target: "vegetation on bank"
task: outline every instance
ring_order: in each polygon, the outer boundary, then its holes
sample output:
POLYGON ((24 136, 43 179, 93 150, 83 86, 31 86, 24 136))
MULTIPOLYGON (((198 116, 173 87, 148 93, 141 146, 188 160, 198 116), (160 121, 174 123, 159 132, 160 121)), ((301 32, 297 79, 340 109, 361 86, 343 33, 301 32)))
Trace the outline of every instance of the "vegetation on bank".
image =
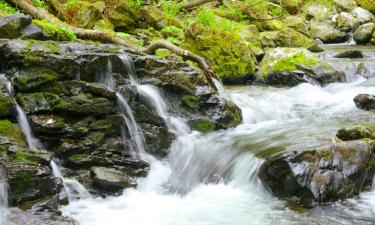
MULTIPOLYGON (((361 24, 351 21, 347 21, 347 15, 342 13, 350 13, 355 7, 361 7, 374 13, 375 7, 373 1, 363 0, 269 0, 215 1, 207 1, 203 4, 193 4, 200 1, 152 0, 148 1, 136 0, 106 0, 93 2, 86 0, 27 0, 38 8, 43 8, 57 17, 68 25, 107 33, 111 36, 122 39, 126 43, 139 49, 161 38, 207 59, 217 74, 225 81, 231 83, 256 74, 264 54, 271 48, 280 47, 301 47, 316 50, 314 40, 319 39, 325 42, 333 42, 344 41, 346 37, 346 32, 354 32, 361 24), (334 23, 332 18, 338 18, 340 25, 334 23)), ((77 38, 68 26, 52 24, 41 19, 33 22, 57 40, 73 40, 77 38)), ((0 15, 14 14, 20 11, 10 4, 12 0, 0 0, 0 15)), ((171 54, 166 50, 155 52, 160 56, 168 58, 171 54)), ((370 41, 373 32, 368 32, 366 40, 370 41)), ((367 32, 366 28, 362 28, 361 32, 367 32)))

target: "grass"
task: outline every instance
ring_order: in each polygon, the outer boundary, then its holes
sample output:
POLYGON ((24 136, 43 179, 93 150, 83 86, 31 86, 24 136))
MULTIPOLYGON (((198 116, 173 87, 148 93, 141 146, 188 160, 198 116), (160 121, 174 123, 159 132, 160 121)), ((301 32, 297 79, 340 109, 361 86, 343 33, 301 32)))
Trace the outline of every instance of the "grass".
POLYGON ((173 1, 169 1, 163 0, 162 3, 162 9, 165 20, 167 25, 171 25, 173 23, 173 19, 174 19, 181 9, 182 5, 173 1))
POLYGON ((8 2, 4 0, 0 0, 0 12, 2 12, 6 14, 14 14, 18 13, 18 10, 12 7, 8 2))

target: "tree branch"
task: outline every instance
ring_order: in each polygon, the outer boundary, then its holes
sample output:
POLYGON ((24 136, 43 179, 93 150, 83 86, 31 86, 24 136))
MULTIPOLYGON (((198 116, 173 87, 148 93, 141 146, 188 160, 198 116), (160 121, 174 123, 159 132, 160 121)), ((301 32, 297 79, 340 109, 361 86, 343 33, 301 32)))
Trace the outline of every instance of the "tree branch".
POLYGON ((187 3, 182 6, 182 9, 187 10, 191 10, 201 5, 209 2, 214 2, 219 1, 221 0, 195 0, 197 1, 192 1, 187 3))

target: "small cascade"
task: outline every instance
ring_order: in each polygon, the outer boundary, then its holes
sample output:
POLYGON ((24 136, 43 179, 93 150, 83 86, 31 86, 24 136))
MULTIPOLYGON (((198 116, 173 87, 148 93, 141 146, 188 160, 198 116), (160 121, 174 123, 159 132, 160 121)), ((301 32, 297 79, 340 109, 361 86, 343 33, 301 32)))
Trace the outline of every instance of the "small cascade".
MULTIPOLYGON (((16 105, 17 115, 17 120, 26 139, 29 148, 33 149, 34 150, 44 150, 44 148, 41 142, 36 138, 34 136, 32 133, 31 127, 27 118, 27 116, 25 112, 21 106, 15 101, 16 105)), ((4 74, 0 74, 0 80, 4 83, 9 95, 13 97, 14 93, 11 82, 6 78, 4 74)))
POLYGON ((0 223, 1 225, 4 224, 4 225, 7 223, 8 205, 8 189, 9 189, 6 176, 4 170, 2 169, 0 169, 0 223))
POLYGON ((213 83, 215 86, 218 92, 219 96, 227 100, 230 100, 230 97, 227 92, 221 81, 215 78, 212 78, 213 83))
POLYGON ((61 172, 60 169, 54 160, 51 160, 51 166, 53 171, 53 175, 56 177, 61 179, 63 183, 64 189, 69 199, 70 200, 81 199, 90 198, 91 196, 85 187, 80 183, 76 180, 67 178, 64 177, 61 172))

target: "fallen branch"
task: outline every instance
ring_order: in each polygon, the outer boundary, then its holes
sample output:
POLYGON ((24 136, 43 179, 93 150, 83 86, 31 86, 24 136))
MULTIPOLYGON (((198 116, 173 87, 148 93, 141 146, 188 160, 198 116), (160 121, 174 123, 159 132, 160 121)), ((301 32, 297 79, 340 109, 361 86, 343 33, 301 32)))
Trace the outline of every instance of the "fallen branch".
POLYGON ((191 10, 194 9, 199 6, 206 3, 211 2, 215 2, 219 0, 197 0, 195 1, 189 2, 183 5, 182 5, 181 9, 187 10, 191 10))
POLYGON ((155 54, 155 51, 160 48, 169 50, 173 53, 184 58, 185 59, 198 63, 199 67, 202 69, 207 80, 210 84, 212 87, 216 88, 215 84, 214 84, 212 78, 216 79, 220 81, 220 80, 214 72, 212 68, 205 58, 199 56, 191 52, 181 48, 165 40, 157 40, 159 41, 155 41, 143 50, 144 53, 151 54, 155 54))

